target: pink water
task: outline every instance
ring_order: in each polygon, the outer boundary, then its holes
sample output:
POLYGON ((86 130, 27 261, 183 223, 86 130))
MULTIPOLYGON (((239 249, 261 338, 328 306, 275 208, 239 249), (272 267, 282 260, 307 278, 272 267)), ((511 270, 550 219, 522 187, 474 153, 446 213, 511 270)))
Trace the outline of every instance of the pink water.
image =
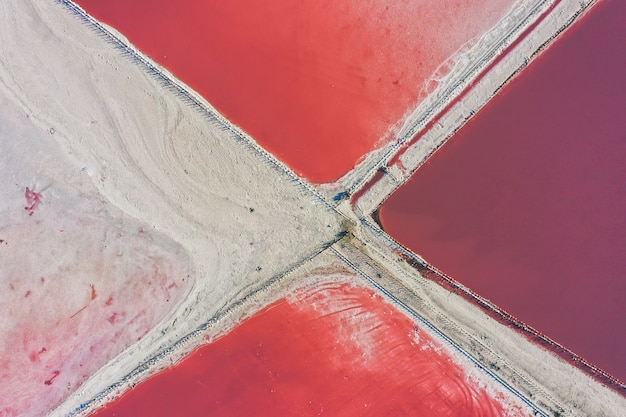
POLYGON ((623 309, 626 286, 624 275, 626 268, 626 176, 624 172, 626 157, 626 120, 623 115, 626 98, 626 25, 626 3, 618 0, 604 0, 516 78, 416 173, 413 178, 382 206, 381 217, 384 227, 391 235, 447 274, 621 380, 626 380, 626 362, 622 359, 626 346, 626 316, 623 309))
POLYGON ((483 377, 470 376, 449 351, 404 315, 369 290, 345 284, 328 284, 301 291, 293 297, 276 302, 241 324, 221 339, 202 347, 175 366, 153 377, 94 414, 98 417, 113 416, 226 416, 416 416, 450 417, 527 416, 531 415, 503 392, 485 387, 483 377))
MULTIPOLYGON (((421 100, 420 92, 428 85, 432 88, 431 77, 445 61, 467 42, 478 37, 497 22, 511 6, 514 0, 448 0, 426 1, 351 0, 312 2, 289 0, 268 0, 252 4, 244 0, 221 1, 184 0, 178 1, 77 0, 89 13, 119 30, 134 44, 197 91, 220 111, 298 173, 315 182, 332 181, 344 174, 365 154, 392 137, 391 128, 421 100)), ((439 76, 447 71, 440 68, 439 76)))

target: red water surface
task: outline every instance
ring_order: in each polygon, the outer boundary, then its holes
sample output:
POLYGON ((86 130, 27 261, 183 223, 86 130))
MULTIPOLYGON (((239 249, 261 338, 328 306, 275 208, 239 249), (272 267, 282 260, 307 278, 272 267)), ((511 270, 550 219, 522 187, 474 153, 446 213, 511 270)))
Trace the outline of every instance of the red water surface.
POLYGON ((626 120, 623 113, 626 100, 626 25, 626 1, 603 0, 515 79, 418 171, 413 178, 382 206, 379 216, 386 231, 436 267, 611 374, 625 382, 626 320, 623 305, 626 294, 626 215, 626 176, 623 168, 626 157, 626 120))
POLYGON ((447 350, 406 317, 369 290, 345 284, 328 284, 315 287, 274 303, 241 324, 222 338, 197 350, 179 364, 151 378, 93 415, 98 417, 111 416, 213 416, 419 416, 526 416, 531 414, 494 388, 487 391, 479 377, 469 377, 447 350))
POLYGON ((241 127, 298 173, 315 182, 332 181, 344 174, 366 153, 392 136, 390 128, 418 103, 422 91, 433 73, 446 73, 445 67, 437 68, 467 42, 481 35, 505 14, 514 0, 413 0, 339 0, 329 1, 267 0, 253 3, 243 0, 220 1, 192 0, 171 1, 161 0, 77 0, 89 13, 119 30, 134 44, 197 91, 226 116, 241 127))

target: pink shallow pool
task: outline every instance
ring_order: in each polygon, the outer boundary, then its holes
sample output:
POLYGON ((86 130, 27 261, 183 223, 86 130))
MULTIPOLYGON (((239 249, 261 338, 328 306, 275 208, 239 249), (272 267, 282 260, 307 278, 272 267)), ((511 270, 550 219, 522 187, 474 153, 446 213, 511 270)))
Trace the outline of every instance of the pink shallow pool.
POLYGON ((99 196, 87 175, 69 162, 58 144, 49 137, 55 132, 41 129, 30 116, 4 97, 0 97, 0 165, 3 170, 0 176, 0 310, 4 313, 0 322, 0 416, 42 416, 50 412, 112 358, 139 340, 181 302, 191 287, 189 259, 181 247, 149 226, 127 216, 99 196))
POLYGON ((186 266, 182 253, 169 253, 153 241, 153 235, 136 226, 111 219, 100 205, 87 203, 74 210, 65 207, 60 214, 44 195, 42 204, 33 211, 23 211, 23 220, 8 227, 0 227, 0 246, 2 265, 0 272, 0 304, 9 315, 4 317, 0 332, 0 416, 42 415, 49 411, 110 359, 140 339, 176 305, 189 289, 186 266))
POLYGON ((343 416, 530 416, 529 412, 518 405, 507 395, 485 384, 485 375, 468 372, 448 350, 412 321, 369 290, 345 284, 327 284, 300 291, 265 308, 213 343, 201 347, 177 365, 151 378, 94 414, 99 417, 148 415, 153 416, 316 416, 320 415, 343 416))
POLYGON ((268 0, 251 5, 245 1, 203 1, 197 0, 171 1, 79 0, 76 2, 98 19, 115 27, 134 44, 197 91, 220 111, 298 173, 315 182, 328 182, 336 179, 351 169, 362 156, 376 147, 380 140, 390 140, 392 126, 417 104, 420 94, 440 65, 464 45, 480 36, 503 16, 514 0, 481 0, 411 1, 351 0, 316 2, 303 2, 292 0, 268 0))
POLYGON ((626 3, 618 0, 606 0, 601 2, 506 87, 415 174, 413 178, 382 206, 380 213, 383 226, 390 234, 441 270, 507 311, 621 380, 626 380, 626 362, 622 359, 626 346, 626 317, 623 313, 626 261, 626 205, 624 165, 626 158, 626 125, 623 110, 626 99, 626 56, 624 49, 626 3))

